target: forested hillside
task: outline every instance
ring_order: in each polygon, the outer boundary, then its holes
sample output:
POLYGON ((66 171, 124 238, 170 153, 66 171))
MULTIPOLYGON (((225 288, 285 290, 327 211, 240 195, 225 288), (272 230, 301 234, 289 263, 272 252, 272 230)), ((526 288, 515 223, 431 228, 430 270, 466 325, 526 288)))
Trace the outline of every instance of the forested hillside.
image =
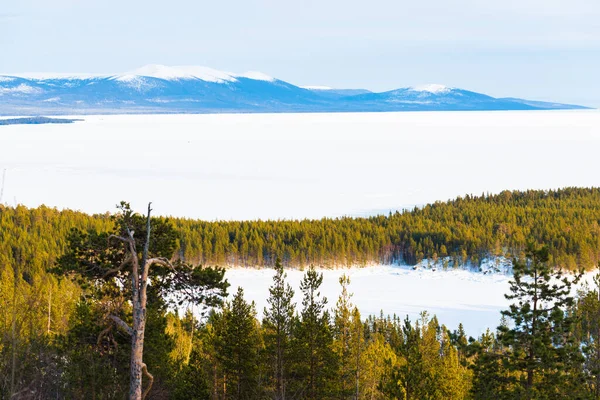
MULTIPOLYGON (((528 241, 548 244, 550 251, 550 265, 574 269, 578 266, 589 268, 595 266, 600 258, 600 188, 568 188, 554 191, 503 192, 497 195, 467 196, 447 202, 439 202, 409 211, 368 218, 326 218, 317 220, 245 221, 204 221, 170 218, 179 234, 177 257, 193 263, 244 266, 272 266, 278 256, 287 267, 364 265, 374 263, 403 263, 414 264, 425 258, 434 260, 450 256, 449 265, 458 266, 471 262, 476 265, 483 257, 503 255, 510 258, 521 256, 528 241)), ((55 256, 63 251, 70 228, 105 230, 111 223, 109 214, 91 216, 71 211, 59 211, 45 207, 35 209, 0 207, 0 231, 1 261, 11 264, 17 256, 27 259, 28 268, 51 265, 55 256)))
POLYGON ((593 266, 599 257, 600 189, 566 189, 557 191, 505 192, 494 196, 468 197, 388 216, 307 221, 206 222, 163 218, 144 218, 122 203, 117 214, 94 215, 46 208, 0 207, 0 399, 127 399, 128 387, 138 378, 139 399, 485 399, 600 398, 599 287, 586 288, 571 298, 571 283, 579 279, 573 274, 564 280, 553 266, 593 266), (283 265, 275 260, 280 255, 288 265, 337 265, 374 262, 415 261, 423 257, 452 257, 456 263, 474 262, 487 254, 523 255, 515 265, 507 298, 512 302, 499 329, 469 340, 461 327, 453 332, 425 312, 417 322, 395 317, 362 315, 352 302, 350 280, 342 277, 338 302, 328 301, 319 294, 323 276, 310 267, 298 287, 288 286, 283 265), (242 287, 226 302, 225 270, 197 265, 221 264, 274 265, 277 271, 261 321, 253 304, 246 301, 242 287), (208 318, 196 319, 192 313, 176 314, 177 307, 192 302, 197 310, 213 306, 208 318), (143 355, 135 352, 136 319, 144 320, 143 355), (140 276, 152 284, 138 286, 137 265, 151 265, 140 276), (133 354, 137 353, 144 376, 133 374, 133 354), (302 304, 292 303, 294 290, 302 293, 302 304), (143 300, 136 300, 138 287, 143 287, 143 300))

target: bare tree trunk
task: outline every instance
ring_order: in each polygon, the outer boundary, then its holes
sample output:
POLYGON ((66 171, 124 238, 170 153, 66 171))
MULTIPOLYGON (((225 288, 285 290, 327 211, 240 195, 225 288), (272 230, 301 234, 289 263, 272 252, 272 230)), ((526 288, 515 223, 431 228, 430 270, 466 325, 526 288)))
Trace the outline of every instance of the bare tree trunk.
POLYGON ((147 286, 148 272, 150 265, 148 258, 151 228, 151 203, 149 203, 148 208, 146 224, 146 238, 142 254, 142 261, 140 266, 137 261, 137 256, 132 232, 129 232, 130 240, 130 250, 134 259, 132 279, 133 289, 133 323, 132 342, 130 372, 130 400, 141 400, 148 394, 154 378, 147 372, 147 368, 143 362, 143 354, 146 316, 147 286), (142 397, 142 376, 144 372, 148 375, 150 379, 149 386, 142 397))
POLYGON ((139 306, 134 308, 134 324, 133 328, 132 341, 130 371, 130 400, 142 400, 142 379, 143 357, 143 351, 145 327, 145 312, 139 306))

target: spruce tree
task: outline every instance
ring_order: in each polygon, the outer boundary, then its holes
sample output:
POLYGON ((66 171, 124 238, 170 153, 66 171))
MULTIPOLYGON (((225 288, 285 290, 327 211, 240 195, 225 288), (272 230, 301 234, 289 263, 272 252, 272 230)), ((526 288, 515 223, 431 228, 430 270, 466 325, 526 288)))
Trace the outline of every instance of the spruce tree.
POLYGON ((474 399, 488 400, 505 399, 510 398, 507 387, 509 381, 506 370, 502 362, 503 356, 502 349, 493 333, 488 328, 485 333, 476 341, 470 345, 470 349, 474 352, 476 357, 472 366, 473 374, 471 393, 474 399))
POLYGON ((374 333, 371 338, 360 358, 360 362, 361 366, 359 378, 360 382, 359 393, 359 399, 384 400, 389 398, 380 390, 384 387, 390 387, 389 381, 393 368, 395 368, 397 363, 397 355, 386 341, 381 333, 374 333))
POLYGON ((334 310, 334 339, 333 348, 339 361, 338 370, 338 388, 337 390, 339 399, 347 399, 355 392, 356 366, 355 356, 352 353, 352 343, 354 334, 351 320, 352 308, 351 299, 352 295, 348 291, 348 286, 351 280, 344 274, 338 279, 342 290, 334 310))
POLYGON ((586 384, 585 385, 593 399, 600 399, 600 270, 593 278, 595 288, 591 291, 586 285, 578 293, 578 300, 574 311, 577 317, 577 326, 576 330, 577 338, 581 346, 584 359, 584 367, 586 384))
POLYGON ((362 376, 365 372, 363 367, 364 361, 364 354, 366 350, 366 345, 364 335, 364 326, 361 319, 361 315, 357 307, 355 306, 352 312, 352 317, 350 331, 351 335, 350 346, 350 356, 352 364, 353 382, 354 380, 353 390, 354 394, 353 399, 358 400, 363 390, 361 383, 362 376))
POLYGON ((548 266, 549 254, 547 247, 536 248, 529 244, 525 261, 515 261, 513 278, 510 282, 510 293, 504 296, 509 300, 515 301, 508 310, 502 311, 503 315, 513 321, 513 327, 499 326, 499 339, 506 348, 505 366, 512 372, 513 389, 511 395, 514 398, 534 399, 553 398, 577 378, 578 373, 572 374, 578 369, 579 349, 573 345, 574 337, 572 332, 573 318, 565 312, 575 303, 571 295, 571 285, 577 281, 578 277, 571 279, 562 276, 561 271, 554 271, 548 266))
POLYGON ((269 289, 270 297, 266 300, 269 306, 264 309, 263 326, 265 346, 265 351, 269 368, 270 380, 273 386, 272 398, 280 400, 285 400, 291 360, 290 350, 295 308, 293 301, 294 292, 290 285, 285 283, 286 275, 282 266, 279 258, 277 258, 275 268, 276 272, 273 278, 273 284, 269 289))
POLYGON ((330 315, 326 309, 327 299, 321 296, 319 289, 323 280, 323 274, 318 274, 312 266, 306 273, 301 281, 300 288, 303 294, 303 308, 295 332, 294 347, 296 363, 295 369, 298 386, 295 391, 296 397, 311 400, 326 399, 331 397, 333 379, 335 370, 335 355, 332 349, 332 334, 330 324, 330 315))
POLYGON ((243 297, 243 289, 239 287, 231 302, 227 302, 223 310, 221 324, 216 325, 224 330, 218 334, 217 349, 217 355, 223 367, 226 383, 225 398, 238 400, 258 398, 260 390, 259 381, 259 358, 261 341, 254 303, 248 304, 243 297))

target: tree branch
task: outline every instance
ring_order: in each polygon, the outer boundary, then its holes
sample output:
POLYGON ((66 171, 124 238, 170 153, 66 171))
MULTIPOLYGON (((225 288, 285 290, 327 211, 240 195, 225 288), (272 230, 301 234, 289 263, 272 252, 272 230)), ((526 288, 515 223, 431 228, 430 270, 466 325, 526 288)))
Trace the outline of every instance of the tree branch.
POLYGON ((103 330, 99 335, 97 339, 97 346, 100 347, 102 342, 102 339, 112 330, 112 326, 109 326, 103 330))
POLYGON ((112 234, 108 236, 108 240, 112 239, 113 238, 117 239, 123 242, 128 243, 130 242, 130 238, 126 238, 124 237, 112 234))
POLYGON ((128 324, 118 317, 114 315, 110 315, 109 318, 114 321, 116 325, 127 333, 131 336, 133 336, 134 331, 133 330, 128 324))
POLYGON ((152 212, 151 205, 151 201, 148 205, 148 209, 146 223, 146 242, 145 240, 142 256, 142 265, 145 266, 146 262, 147 258, 148 260, 149 249, 151 230, 151 210, 152 212))
POLYGON ((139 261, 137 257, 137 252, 134 237, 134 232, 127 227, 127 231, 130 238, 128 241, 130 254, 132 259, 132 286, 133 302, 139 303, 140 300, 139 295, 140 287, 139 282, 139 261))
POLYGON ((126 257, 126 258, 119 267, 108 270, 102 277, 104 279, 105 279, 111 275, 121 271, 128 263, 132 262, 132 258, 131 254, 126 257))
POLYGON ((148 272, 150 266, 154 264, 163 265, 161 266, 167 267, 175 271, 175 267, 173 265, 167 258, 162 257, 158 257, 156 258, 152 258, 147 260, 146 265, 147 266, 146 273, 148 272))
POLYGON ((141 265, 142 269, 141 273, 142 275, 139 287, 140 287, 140 301, 143 307, 145 307, 147 298, 146 294, 147 290, 147 286, 148 272, 149 266, 147 262, 149 253, 150 238, 151 232, 151 202, 149 202, 146 220, 146 238, 142 254, 142 261, 141 265))
POLYGON ((142 370, 144 374, 148 377, 149 382, 148 386, 144 391, 142 396, 142 400, 146 398, 146 397, 149 393, 153 384, 154 379, 153 375, 149 373, 147 367, 145 363, 142 363, 142 370))

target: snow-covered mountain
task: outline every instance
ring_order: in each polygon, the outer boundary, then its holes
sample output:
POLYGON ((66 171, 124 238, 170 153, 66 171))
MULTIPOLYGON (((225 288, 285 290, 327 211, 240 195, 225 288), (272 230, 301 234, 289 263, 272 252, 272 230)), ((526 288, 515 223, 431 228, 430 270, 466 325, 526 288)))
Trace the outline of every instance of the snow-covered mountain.
POLYGON ((82 74, 0 74, 0 114, 8 115, 121 113, 176 113, 264 112, 418 111, 423 110, 512 110, 567 109, 586 108, 582 106, 534 101, 512 98, 495 98, 482 94, 440 85, 428 85, 398 89, 386 92, 376 93, 361 89, 335 89, 319 86, 300 87, 258 72, 237 74, 196 66, 171 67, 159 65, 149 65, 128 73, 112 75, 82 74))

